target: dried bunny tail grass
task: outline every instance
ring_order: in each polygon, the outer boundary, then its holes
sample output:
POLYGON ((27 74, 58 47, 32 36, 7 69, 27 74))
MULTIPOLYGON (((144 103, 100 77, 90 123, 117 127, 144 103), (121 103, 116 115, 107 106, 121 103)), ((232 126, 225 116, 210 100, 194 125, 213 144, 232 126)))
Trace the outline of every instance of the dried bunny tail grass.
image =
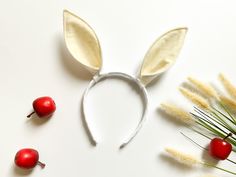
POLYGON ((188 81, 194 85, 197 89, 205 95, 210 98, 214 98, 218 100, 218 96, 219 97, 217 92, 216 91, 211 85, 207 84, 204 83, 194 78, 190 77, 188 77, 188 81))
POLYGON ((165 148, 165 151, 173 158, 181 163, 182 163, 188 166, 191 166, 199 164, 203 164, 203 162, 202 162, 197 158, 191 155, 183 153, 172 148, 167 148, 169 147, 165 148))
MULTIPOLYGON (((225 172, 228 173, 235 175, 236 175, 236 173, 232 171, 219 167, 213 164, 211 164, 207 162, 202 161, 197 158, 194 156, 187 154, 183 153, 172 148, 165 148, 165 151, 173 158, 183 164, 191 167, 195 165, 199 165, 197 164, 210 168, 215 168, 217 169, 225 172)), ((207 177, 212 177, 208 175, 209 176, 204 176, 207 177)))
POLYGON ((182 94, 188 99, 199 107, 203 109, 210 109, 210 106, 207 100, 201 96, 196 93, 195 93, 184 88, 180 87, 179 89, 182 94))
POLYGON ((224 96, 220 96, 220 99, 222 103, 223 103, 228 107, 234 110, 235 112, 236 110, 236 101, 233 100, 229 98, 224 96))
POLYGON ((160 107, 164 112, 172 117, 173 117, 182 122, 188 124, 193 124, 195 122, 191 115, 192 114, 190 114, 183 109, 172 104, 164 103, 162 103, 161 102, 160 107))
POLYGON ((236 98, 236 87, 224 76, 221 72, 219 75, 219 79, 227 91, 232 97, 236 98))

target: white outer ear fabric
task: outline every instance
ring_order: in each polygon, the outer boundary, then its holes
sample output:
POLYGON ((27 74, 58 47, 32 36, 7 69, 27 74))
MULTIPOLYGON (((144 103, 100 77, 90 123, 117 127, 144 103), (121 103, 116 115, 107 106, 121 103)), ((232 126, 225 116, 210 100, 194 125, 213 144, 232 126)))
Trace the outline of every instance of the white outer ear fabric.
POLYGON ((145 121, 145 116, 147 111, 148 103, 148 99, 147 92, 145 86, 141 83, 139 79, 133 77, 127 74, 118 72, 113 72, 109 73, 100 75, 95 75, 93 79, 89 84, 89 85, 85 91, 83 96, 82 105, 82 109, 85 123, 89 132, 92 142, 95 146, 97 143, 97 139, 95 133, 91 130, 89 122, 87 119, 86 113, 87 103, 87 97, 89 93, 89 92, 97 83, 101 82, 106 79, 115 77, 127 80, 132 83, 136 85, 139 89, 139 93, 141 96, 143 100, 144 106, 142 115, 140 120, 132 134, 128 136, 128 138, 124 140, 124 142, 120 145, 120 149, 125 147, 128 143, 132 141, 133 139, 137 134, 141 128, 145 121))
POLYGON ((170 31, 166 33, 156 40, 145 55, 144 59, 139 76, 142 83, 146 85, 158 76, 170 68, 175 62, 178 55, 179 54, 184 42, 185 37, 187 30, 187 28, 178 28, 170 31))
POLYGON ((87 69, 93 74, 97 73, 101 68, 102 66, 102 60, 100 44, 96 35, 92 28, 83 20, 77 16, 66 10, 64 10, 63 17, 64 25, 64 36, 66 44, 67 47, 72 56, 78 61, 87 69))

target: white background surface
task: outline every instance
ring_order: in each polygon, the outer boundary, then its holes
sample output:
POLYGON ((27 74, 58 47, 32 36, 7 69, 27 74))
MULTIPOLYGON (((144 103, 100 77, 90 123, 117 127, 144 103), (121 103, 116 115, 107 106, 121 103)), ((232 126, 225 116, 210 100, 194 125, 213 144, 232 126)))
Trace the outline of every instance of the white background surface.
MULTIPOLYGON (((162 155, 164 147, 170 146, 201 156, 201 150, 182 137, 179 132, 184 128, 159 114, 157 108, 160 102, 169 100, 185 106, 191 109, 191 105, 178 93, 177 87, 189 74, 206 81, 216 82, 216 76, 221 70, 236 84, 235 74, 236 20, 235 1, 203 0, 167 0, 163 1, 157 0, 95 0, 46 0, 36 1, 24 0, 16 1, 10 0, 6 1, 0 0, 0 79, 1 83, 0 96, 1 121, 0 126, 0 177, 32 176, 57 177, 145 177, 167 176, 172 177, 196 177, 206 173, 212 173, 224 177, 230 175, 208 169, 188 169, 176 163, 162 155), (154 40, 163 33, 175 27, 185 26, 189 28, 185 44, 176 64, 156 83, 148 89, 150 100, 148 119, 141 131, 131 144, 121 151, 117 150, 122 139, 136 126, 142 107, 140 99, 129 87, 126 83, 118 80, 108 80, 94 89, 91 93, 90 99, 91 119, 100 138, 97 148, 91 146, 82 124, 80 109, 80 101, 83 93, 91 77, 70 55, 66 49, 62 35, 62 13, 63 9, 71 10, 87 21, 95 30, 100 40, 103 53, 103 72, 114 71, 122 71, 133 75, 137 73, 145 53, 154 40), (20 171, 15 168, 13 162, 16 151, 24 147, 32 147, 39 151, 41 161, 45 162, 47 166, 43 171, 38 167, 32 172, 20 171), (37 119, 26 120, 26 116, 31 110, 31 103, 35 98, 44 95, 53 96, 57 104, 57 111, 49 121, 43 122, 37 119)), ((226 162, 219 164, 236 171, 236 167, 226 162)), ((208 143, 198 136, 199 142, 208 143)))

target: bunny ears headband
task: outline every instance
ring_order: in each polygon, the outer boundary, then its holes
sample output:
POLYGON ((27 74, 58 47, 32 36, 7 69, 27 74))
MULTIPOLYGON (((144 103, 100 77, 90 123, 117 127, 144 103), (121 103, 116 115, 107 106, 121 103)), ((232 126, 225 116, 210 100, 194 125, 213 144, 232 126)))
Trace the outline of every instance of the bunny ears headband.
POLYGON ((141 128, 145 120, 145 115, 147 111, 148 103, 148 99, 147 92, 145 86, 158 76, 163 73, 173 65, 182 47, 187 30, 187 28, 179 28, 169 31, 156 40, 145 55, 143 63, 138 77, 137 78, 124 73, 118 72, 114 72, 103 74, 101 74, 102 65, 102 61, 101 50, 98 38, 92 28, 83 20, 69 11, 65 10, 64 13, 64 36, 67 47, 72 56, 88 70, 94 75, 87 88, 84 93, 82 103, 82 109, 86 125, 88 129, 91 136, 92 140, 95 145, 97 144, 97 139, 94 132, 90 129, 90 125, 88 119, 87 121, 86 112, 87 96, 90 90, 98 83, 108 78, 112 78, 114 77, 123 79, 128 81, 136 85, 139 90, 139 93, 142 97, 144 101, 144 104, 142 116, 136 128, 130 136, 121 144, 120 148, 124 147, 134 138, 141 128))

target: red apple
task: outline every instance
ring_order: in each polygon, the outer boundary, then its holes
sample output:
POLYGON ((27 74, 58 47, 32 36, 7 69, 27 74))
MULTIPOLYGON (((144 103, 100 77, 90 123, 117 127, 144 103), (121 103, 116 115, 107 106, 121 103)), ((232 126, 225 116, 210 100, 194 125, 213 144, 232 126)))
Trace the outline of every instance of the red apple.
POLYGON ((39 161, 39 155, 37 150, 32 149, 28 148, 24 148, 26 149, 22 149, 17 152, 15 156, 15 164, 19 167, 25 169, 31 169, 35 167, 36 165, 40 165, 43 169, 45 166, 45 164, 44 164, 39 161))
POLYGON ((40 97, 34 100, 33 102, 33 106, 34 112, 33 112, 27 116, 28 118, 31 117, 32 114, 36 113, 40 118, 47 117, 51 116, 55 111, 56 109, 56 105, 54 101, 51 97, 45 96, 44 97, 40 97))
POLYGON ((209 147, 209 152, 211 156, 217 159, 223 160, 227 159, 230 154, 232 150, 232 145, 226 141, 226 138, 229 138, 227 137, 232 135, 231 134, 229 135, 223 139, 219 138, 215 138, 211 140, 209 147))

